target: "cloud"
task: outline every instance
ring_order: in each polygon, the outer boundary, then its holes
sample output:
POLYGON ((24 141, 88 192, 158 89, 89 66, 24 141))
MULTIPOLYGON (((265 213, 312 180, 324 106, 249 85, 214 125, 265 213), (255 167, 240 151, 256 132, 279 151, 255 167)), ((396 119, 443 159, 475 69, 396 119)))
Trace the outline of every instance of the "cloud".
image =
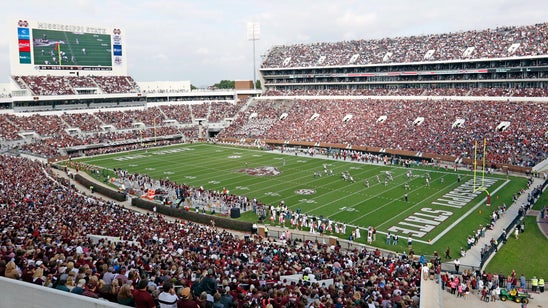
POLYGON ((168 56, 166 54, 160 53, 158 54, 157 54, 153 56, 153 60, 159 61, 161 62, 165 62, 169 60, 168 56))
POLYGON ((193 54, 195 55, 202 56, 210 55, 211 53, 209 49, 204 47, 202 47, 194 50, 193 54))
MULTIPOLYGON (((118 27, 124 30, 126 42, 128 73, 137 80, 189 80, 194 84, 210 85, 223 79, 249 79, 253 77, 252 64, 253 58, 251 42, 246 39, 247 22, 254 21, 260 23, 261 29, 260 40, 255 42, 257 63, 260 67, 260 58, 274 45, 303 43, 328 42, 357 39, 370 39, 490 28, 506 25, 525 25, 547 21, 548 1, 540 0, 470 0, 452 1, 426 0, 417 1, 401 0, 382 1, 360 0, 278 0, 274 1, 258 0, 210 0, 206 1, 148 0, 115 1, 109 0, 56 0, 53 6, 51 2, 39 0, 22 0, 14 4, 6 4, 0 12, 0 37, 11 38, 14 28, 8 21, 18 18, 82 25, 95 25, 107 27, 118 27)), ((6 39, 0 42, 0 70, 3 76, 10 76, 7 44, 15 44, 6 39)))

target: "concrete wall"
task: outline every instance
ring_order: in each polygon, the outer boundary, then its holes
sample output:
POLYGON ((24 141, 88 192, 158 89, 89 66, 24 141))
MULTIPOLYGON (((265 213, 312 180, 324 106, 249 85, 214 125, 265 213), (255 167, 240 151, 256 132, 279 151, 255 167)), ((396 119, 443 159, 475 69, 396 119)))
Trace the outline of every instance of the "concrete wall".
POLYGON ((27 308, 68 307, 89 308, 116 307, 125 307, 105 300, 99 300, 80 295, 73 294, 58 290, 44 287, 21 281, 0 277, 0 308, 14 308, 12 307, 27 308))

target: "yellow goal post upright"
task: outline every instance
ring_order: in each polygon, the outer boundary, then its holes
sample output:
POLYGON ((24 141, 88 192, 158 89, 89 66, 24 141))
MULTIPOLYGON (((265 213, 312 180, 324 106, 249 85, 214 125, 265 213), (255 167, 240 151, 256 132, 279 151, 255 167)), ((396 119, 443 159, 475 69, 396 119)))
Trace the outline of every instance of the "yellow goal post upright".
POLYGON ((475 141, 474 150, 473 173, 473 192, 481 191, 485 192, 487 196, 487 200, 486 205, 489 206, 491 205, 491 195, 485 186, 486 159, 487 155, 486 144, 486 140, 484 137, 483 142, 483 152, 481 153, 482 157, 481 174, 481 179, 479 179, 478 172, 478 144, 477 140, 475 141))

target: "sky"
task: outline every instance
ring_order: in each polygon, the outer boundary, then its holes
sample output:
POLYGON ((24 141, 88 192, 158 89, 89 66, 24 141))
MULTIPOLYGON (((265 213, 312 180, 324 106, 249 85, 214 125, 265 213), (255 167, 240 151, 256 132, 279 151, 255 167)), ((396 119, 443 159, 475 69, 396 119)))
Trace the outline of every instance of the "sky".
POLYGON ((128 74, 138 81, 175 81, 188 80, 197 87, 206 87, 222 80, 252 80, 254 75, 253 57, 258 70, 262 58, 272 46, 302 43, 327 42, 360 39, 372 39, 493 28, 498 26, 525 25, 548 22, 548 0, 470 0, 451 1, 441 0, 261 0, 82 0, 9 0, 0 11, 0 84, 9 82, 10 69, 9 62, 9 31, 14 31, 13 21, 18 19, 75 25, 123 29, 125 33, 125 51, 127 56, 128 74), (255 41, 255 53, 253 53, 253 42, 248 39, 248 23, 258 23, 260 27, 259 39, 255 41))

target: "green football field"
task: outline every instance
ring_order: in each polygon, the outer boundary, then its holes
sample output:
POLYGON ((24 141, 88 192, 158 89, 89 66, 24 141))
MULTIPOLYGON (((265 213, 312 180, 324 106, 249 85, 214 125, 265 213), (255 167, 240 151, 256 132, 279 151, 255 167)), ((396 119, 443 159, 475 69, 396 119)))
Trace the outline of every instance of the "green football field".
POLYGON ((44 65, 47 63, 51 65, 74 66, 74 65, 85 66, 102 66, 107 67, 112 66, 111 43, 110 35, 85 33, 76 33, 64 31, 60 31, 37 29, 33 29, 32 33, 33 35, 33 52, 34 64, 39 65, 44 65))
MULTIPOLYGON (((486 194, 480 191, 473 192, 474 180, 472 171, 456 171, 442 167, 430 167, 415 165, 409 168, 401 166, 387 166, 381 163, 371 164, 311 157, 303 153, 282 154, 246 148, 206 144, 189 144, 183 145, 93 157, 81 160, 87 163, 109 169, 121 168, 133 173, 147 174, 154 178, 166 178, 195 187, 202 186, 207 189, 222 191, 224 187, 231 193, 256 199, 268 205, 277 205, 283 200, 292 209, 315 216, 320 216, 347 225, 347 234, 338 236, 346 238, 355 227, 366 228, 373 225, 377 230, 377 239, 373 245, 398 251, 407 250, 407 238, 412 236, 415 252, 430 255, 435 249, 441 253, 449 246, 454 252, 466 245, 466 237, 473 234, 480 224, 488 224, 493 211, 504 203, 511 204, 513 194, 526 186, 526 178, 488 175, 476 179, 476 186, 483 183, 492 195, 490 207, 486 206, 486 194), (398 246, 387 246, 384 241, 386 232, 397 233, 400 238, 398 246), (353 177, 354 182, 342 179, 342 172, 353 177), (280 172, 276 175, 258 175, 262 172, 280 172), (391 175, 392 180, 386 180, 388 171, 391 175), (426 181, 427 175, 430 179, 428 187, 426 181), (404 197, 407 192, 407 202, 404 197)), ((240 219, 256 221, 257 217, 253 212, 244 213, 240 219)), ((360 241, 365 242, 367 231, 362 229, 360 241)))

